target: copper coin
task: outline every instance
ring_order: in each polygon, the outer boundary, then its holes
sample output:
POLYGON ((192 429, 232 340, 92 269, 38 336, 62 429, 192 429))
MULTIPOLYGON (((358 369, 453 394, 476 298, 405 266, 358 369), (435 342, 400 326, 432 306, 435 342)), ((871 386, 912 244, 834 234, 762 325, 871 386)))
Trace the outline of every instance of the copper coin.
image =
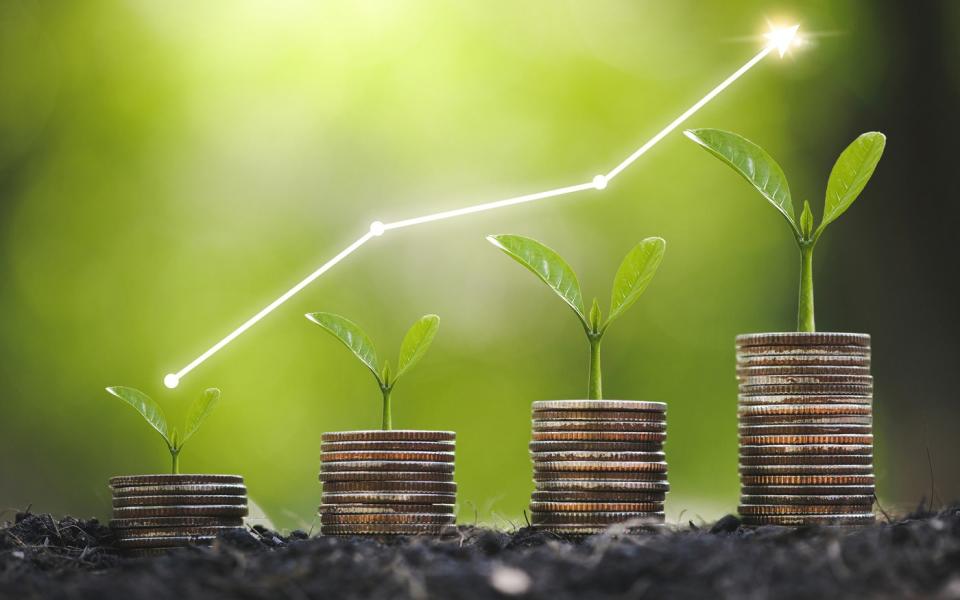
POLYGON ((868 406, 872 404, 872 397, 859 396, 803 395, 774 395, 772 396, 743 396, 738 399, 738 404, 743 407, 755 405, 806 405, 813 404, 818 405, 829 404, 852 405, 864 405, 868 406))
POLYGON ((864 504, 820 504, 804 505, 800 504, 784 505, 747 505, 741 504, 738 509, 739 515, 811 515, 856 513, 863 514, 872 512, 872 502, 864 504))
POLYGON ((533 441, 529 443, 530 453, 579 451, 594 452, 653 452, 658 453, 662 452, 663 442, 633 442, 611 441, 533 441))
POLYGON ((395 471, 344 471, 340 472, 320 472, 319 477, 321 482, 377 481, 382 482, 388 481, 411 482, 454 482, 454 476, 452 472, 408 471, 399 472, 395 471))
POLYGON ((862 514, 805 515, 780 515, 746 516, 742 518, 743 524, 748 526, 767 525, 793 526, 818 525, 860 526, 874 523, 875 517, 871 512, 862 514))
POLYGON ((427 462, 454 462, 455 456, 453 452, 407 452, 385 451, 338 451, 334 452, 322 452, 322 459, 324 463, 347 461, 355 462, 360 461, 404 461, 427 462))
POLYGON ((247 492, 246 486, 238 484, 188 484, 184 485, 152 485, 121 487, 113 488, 112 493, 114 498, 134 496, 187 495, 191 496, 222 495, 245 496, 247 492))
POLYGON ((823 395, 858 395, 866 397, 871 396, 873 391, 873 385, 833 384, 780 384, 758 385, 739 385, 739 392, 740 396, 763 395, 796 394, 823 395))
POLYGON ((873 435, 843 435, 832 434, 828 435, 739 435, 739 441, 742 446, 769 445, 835 444, 850 444, 869 445, 873 443, 873 435))
POLYGON ((814 346, 834 345, 870 347, 871 339, 869 334, 840 332, 773 332, 769 333, 757 333, 736 335, 735 342, 738 347, 779 345, 814 346))
POLYGON ((150 507, 173 505, 187 505, 191 506, 210 505, 246 505, 247 501, 246 496, 228 495, 161 495, 159 496, 133 496, 113 498, 112 503, 113 507, 151 506, 150 507))
POLYGON ((230 484, 243 485, 243 476, 231 475, 187 474, 151 474, 146 475, 114 476, 109 481, 109 485, 114 488, 150 485, 165 485, 216 484, 230 484))
POLYGON ((666 431, 666 422, 639 421, 554 421, 532 420, 533 432, 575 431, 628 432, 661 432, 666 431))
POLYGON ((794 504, 805 505, 861 505, 872 506, 874 499, 873 495, 745 495, 740 498, 741 505, 774 505, 778 506, 794 504))
POLYGON ((414 493, 392 493, 358 492, 356 493, 323 493, 321 502, 325 504, 356 504, 360 503, 371 504, 398 504, 402 503, 415 504, 453 504, 456 500, 456 494, 426 493, 422 494, 414 493))
POLYGON ((777 415, 802 416, 834 416, 872 415, 871 407, 860 404, 805 404, 803 405, 778 405, 746 406, 738 408, 738 414, 745 417, 777 415))
POLYGON ((816 425, 861 425, 872 426, 872 415, 821 416, 809 415, 760 415, 758 416, 738 416, 739 422, 742 426, 753 425, 763 425, 784 424, 799 425, 803 424, 816 425))
POLYGON ((353 441, 376 442, 408 441, 412 442, 423 441, 444 441, 453 442, 456 438, 455 432, 449 431, 414 430, 358 430, 356 431, 334 432, 323 433, 321 437, 322 442, 344 442, 353 441))
POLYGON ((872 433, 872 426, 864 425, 835 424, 831 425, 805 424, 768 424, 766 425, 743 425, 738 428, 738 433, 742 436, 775 435, 867 435, 872 433))
POLYGON ((552 411, 543 410, 533 411, 532 416, 533 420, 556 421, 564 421, 568 420, 581 421, 611 421, 615 422, 626 421, 656 422, 661 423, 665 422, 665 412, 617 411, 552 411))
POLYGON ((202 517, 154 517, 150 518, 130 518, 112 519, 109 523, 110 529, 139 529, 143 528, 158 529, 170 528, 213 527, 219 526, 226 527, 240 527, 243 523, 242 518, 202 517))
POLYGON ((868 376, 871 372, 869 367, 857 365, 844 365, 816 364, 814 365, 773 365, 751 366, 738 366, 736 370, 738 378, 750 378, 762 376, 807 375, 825 375, 829 376, 848 375, 868 376))
POLYGON ((741 465, 738 472, 742 475, 821 475, 825 474, 838 475, 873 475, 873 464, 857 464, 849 465, 841 464, 819 465, 786 465, 741 465))
POLYGON ((380 524, 405 524, 409 525, 420 524, 427 524, 434 525, 455 523, 455 516, 451 514, 411 513, 369 514, 354 514, 320 513, 320 520, 323 525, 380 524))
POLYGON ((821 445, 809 444, 807 445, 777 445, 755 446, 740 446, 740 452, 741 456, 775 455, 792 454, 821 455, 872 455, 873 445, 847 445, 843 444, 833 445, 821 445))
POLYGON ((391 514, 414 513, 423 514, 427 513, 434 514, 454 514, 454 504, 381 504, 355 503, 353 504, 321 504, 318 508, 318 513, 351 514, 391 514))
POLYGON ((618 472, 622 471, 631 472, 665 473, 667 469, 667 462, 636 462, 614 461, 535 461, 535 469, 539 471, 569 471, 590 473, 595 472, 618 472))
POLYGON ((535 525, 607 525, 627 522, 636 519, 652 518, 658 520, 662 519, 665 514, 661 511, 631 512, 586 512, 582 513, 572 512, 557 513, 553 512, 537 512, 531 511, 531 523, 535 525))
POLYGON ((858 455, 844 455, 812 454, 802 455, 796 454, 760 455, 740 455, 739 460, 741 466, 768 465, 873 465, 873 457, 872 453, 858 455))
POLYGON ((871 364, 871 359, 869 355, 825 355, 809 354, 791 355, 777 354, 765 355, 761 354, 749 356, 737 356, 736 363, 738 368, 753 367, 768 367, 829 366, 842 367, 840 366, 869 368, 871 364))
POLYGON ((152 548, 156 547, 165 548, 173 546, 208 545, 212 543, 216 536, 199 536, 179 536, 157 537, 133 537, 114 540, 117 547, 126 549, 129 548, 133 549, 152 548))
POLYGON ((832 496, 847 495, 867 495, 871 496, 875 494, 875 487, 870 485, 830 486, 815 486, 811 485, 791 486, 761 485, 763 486, 741 486, 741 495, 745 496, 800 495, 828 495, 832 496))
POLYGON ((538 469, 535 464, 533 477, 535 482, 569 480, 582 480, 586 481, 609 480, 636 481, 650 481, 663 482, 667 481, 667 474, 663 472, 621 471, 543 471, 538 469))
POLYGON ((323 493, 352 492, 366 492, 385 493, 389 492, 422 493, 445 493, 454 494, 457 490, 457 484, 453 482, 427 482, 405 481, 352 481, 348 482, 327 482, 323 484, 323 493))
POLYGON ((533 411, 565 411, 569 410, 578 411, 591 411, 600 410, 621 411, 666 412, 666 403, 661 402, 606 400, 554 400, 552 401, 535 401, 532 406, 533 411))
POLYGON ((408 452, 455 452, 455 442, 451 441, 436 442, 426 441, 349 441, 345 442, 321 442, 321 452, 381 451, 408 452))
POLYGON ((192 517, 196 516, 215 517, 245 517, 248 513, 247 505, 233 505, 175 506, 151 506, 117 507, 113 509, 113 518, 118 519, 148 517, 192 517))
POLYGON ((669 484, 665 481, 655 482, 651 481, 619 480, 547 480, 536 482, 536 491, 587 491, 592 492, 596 491, 611 492, 669 492, 669 484))
POLYGON ((408 524, 349 524, 331 525, 321 524, 321 533, 325 535, 346 536, 387 536, 402 535, 411 536, 415 535, 442 536, 456 534, 457 530, 454 525, 408 524))
POLYGON ((665 452, 616 452, 563 451, 559 452, 531 452, 531 458, 536 462, 559 461, 596 461, 661 462, 665 460, 665 452))
POLYGON ((628 491, 534 491, 531 495, 532 502, 589 503, 664 503, 666 492, 628 491))
POLYGON ((328 461, 324 460, 321 464, 321 472, 328 473, 351 471, 358 471, 367 472, 374 471, 407 472, 453 473, 455 464, 447 462, 423 461, 375 460, 367 461, 328 461))
POLYGON ((135 538, 139 539, 154 538, 183 537, 210 536, 216 536, 227 531, 243 530, 243 527, 227 526, 205 526, 201 527, 173 527, 151 528, 114 528, 115 539, 120 540, 135 538))
POLYGON ((742 486, 793 486, 812 485, 819 486, 873 485, 875 481, 873 475, 761 475, 757 476, 751 475, 744 475, 740 477, 742 486))
POLYGON ((552 431, 548 432, 534 431, 532 437, 534 441, 623 441, 646 442, 663 442, 666 438, 666 433, 658 432, 633 432, 611 431, 552 431))
POLYGON ((618 503, 602 502, 530 502, 530 511, 541 513, 556 512, 592 513, 597 512, 631 513, 642 512, 663 512, 663 502, 622 502, 618 503))

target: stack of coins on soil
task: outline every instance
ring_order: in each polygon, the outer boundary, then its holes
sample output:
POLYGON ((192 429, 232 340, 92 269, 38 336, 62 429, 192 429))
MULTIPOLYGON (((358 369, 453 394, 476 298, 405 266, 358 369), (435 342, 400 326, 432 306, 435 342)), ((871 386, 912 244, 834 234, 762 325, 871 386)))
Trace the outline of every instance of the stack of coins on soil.
POLYGON ((109 479, 112 492, 113 517, 110 523, 117 547, 129 554, 147 555, 163 553, 173 548, 211 543, 217 535, 228 530, 243 528, 243 518, 248 514, 246 490, 242 476, 197 474, 189 475, 146 475, 120 476, 109 479))
POLYGON ((791 526, 815 524, 857 525, 873 523, 874 490, 872 418, 873 381, 870 372, 870 335, 839 333, 770 333, 741 335, 736 338, 739 391, 739 420, 741 500, 739 511, 746 525, 773 524, 791 526))
POLYGON ((569 400, 565 401, 538 401, 533 404, 533 430, 530 448, 534 469, 535 488, 530 506, 532 526, 557 533, 578 536, 599 533, 611 525, 624 523, 628 532, 637 532, 663 523, 665 495, 669 488, 663 446, 666 436, 666 404, 658 402, 598 400, 569 400))
POLYGON ((329 433, 322 434, 322 455, 320 479, 323 485, 322 502, 319 508, 322 535, 442 535, 454 532, 456 491, 454 476, 455 432, 408 430, 372 430, 329 433))

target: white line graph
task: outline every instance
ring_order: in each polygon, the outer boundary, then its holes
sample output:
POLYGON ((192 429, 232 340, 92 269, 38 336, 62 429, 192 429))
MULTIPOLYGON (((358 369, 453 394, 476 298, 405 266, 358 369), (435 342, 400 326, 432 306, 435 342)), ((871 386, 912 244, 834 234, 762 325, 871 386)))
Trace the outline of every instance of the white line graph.
POLYGON ((774 27, 764 36, 768 42, 762 50, 665 127, 619 164, 606 174, 596 175, 591 181, 442 212, 385 223, 374 221, 367 232, 344 249, 177 372, 165 375, 163 382, 166 387, 175 388, 185 376, 348 256, 375 237, 381 236, 387 231, 409 227, 432 222, 590 190, 603 190, 616 177, 663 139, 776 49, 781 57, 795 41, 798 26, 780 28, 774 27))

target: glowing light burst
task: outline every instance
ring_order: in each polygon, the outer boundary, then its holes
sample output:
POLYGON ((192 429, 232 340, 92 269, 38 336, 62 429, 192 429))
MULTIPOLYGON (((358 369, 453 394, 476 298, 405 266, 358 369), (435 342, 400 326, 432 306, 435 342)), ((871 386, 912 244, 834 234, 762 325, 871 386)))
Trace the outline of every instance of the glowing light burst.
POLYGON ((163 382, 166 387, 175 388, 185 376, 322 275, 373 238, 381 236, 388 231, 427 223, 590 190, 603 190, 623 171, 767 56, 775 49, 782 58, 790 47, 798 42, 798 25, 787 27, 773 27, 763 37, 768 41, 762 50, 736 71, 656 134, 608 173, 595 175, 591 181, 539 192, 387 223, 376 221, 370 224, 368 231, 332 258, 250 318, 179 371, 165 375, 163 382))

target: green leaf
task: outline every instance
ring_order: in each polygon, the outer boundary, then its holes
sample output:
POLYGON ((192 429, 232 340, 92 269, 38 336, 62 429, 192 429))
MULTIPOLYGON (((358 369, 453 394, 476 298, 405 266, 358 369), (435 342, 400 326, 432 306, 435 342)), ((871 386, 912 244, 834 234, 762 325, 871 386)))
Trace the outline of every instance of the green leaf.
POLYGON ((408 330, 401 345, 396 377, 398 378, 420 361, 430 346, 438 330, 440 320, 438 315, 430 314, 422 317, 408 330))
POLYGON ((713 129, 696 129, 685 131, 685 135, 735 170, 766 198, 786 219, 795 233, 800 234, 798 227, 787 180, 780 166, 769 154, 756 144, 734 133, 713 129))
POLYGON ((332 313, 316 312, 305 315, 308 319, 322 327, 334 336, 353 352, 353 354, 371 370, 382 384, 375 348, 372 342, 359 326, 344 317, 332 313))
POLYGON ((592 332, 596 333, 600 331, 602 318, 601 311, 598 300, 594 297, 589 314, 589 318, 590 328, 592 332))
POLYGON ((221 397, 221 391, 216 388, 207 388, 200 397, 191 404, 186 417, 184 427, 184 434, 181 441, 181 445, 187 441, 197 430, 210 414, 221 397))
POLYGON ((803 208, 800 217, 800 230, 804 240, 810 240, 814 230, 814 218, 808 201, 804 199, 803 208))
POLYGON ((556 252, 532 238, 516 235, 503 234, 487 236, 489 241, 536 275, 570 306, 587 327, 588 323, 585 314, 580 286, 574 271, 556 252))
POLYGON ((872 176, 885 148, 886 137, 880 132, 869 132, 861 135, 844 150, 834 165, 828 180, 822 221, 817 231, 817 235, 821 234, 825 227, 843 214, 856 199, 872 176))
POLYGON ((129 404, 162 436, 169 446, 172 446, 168 431, 166 419, 162 410, 156 402, 144 393, 132 387, 120 386, 106 387, 107 392, 129 404))
POLYGON ((626 256, 619 267, 615 277, 611 297, 610 312, 605 327, 632 306, 643 293, 655 274, 662 260, 665 251, 666 241, 656 236, 642 240, 626 256))

